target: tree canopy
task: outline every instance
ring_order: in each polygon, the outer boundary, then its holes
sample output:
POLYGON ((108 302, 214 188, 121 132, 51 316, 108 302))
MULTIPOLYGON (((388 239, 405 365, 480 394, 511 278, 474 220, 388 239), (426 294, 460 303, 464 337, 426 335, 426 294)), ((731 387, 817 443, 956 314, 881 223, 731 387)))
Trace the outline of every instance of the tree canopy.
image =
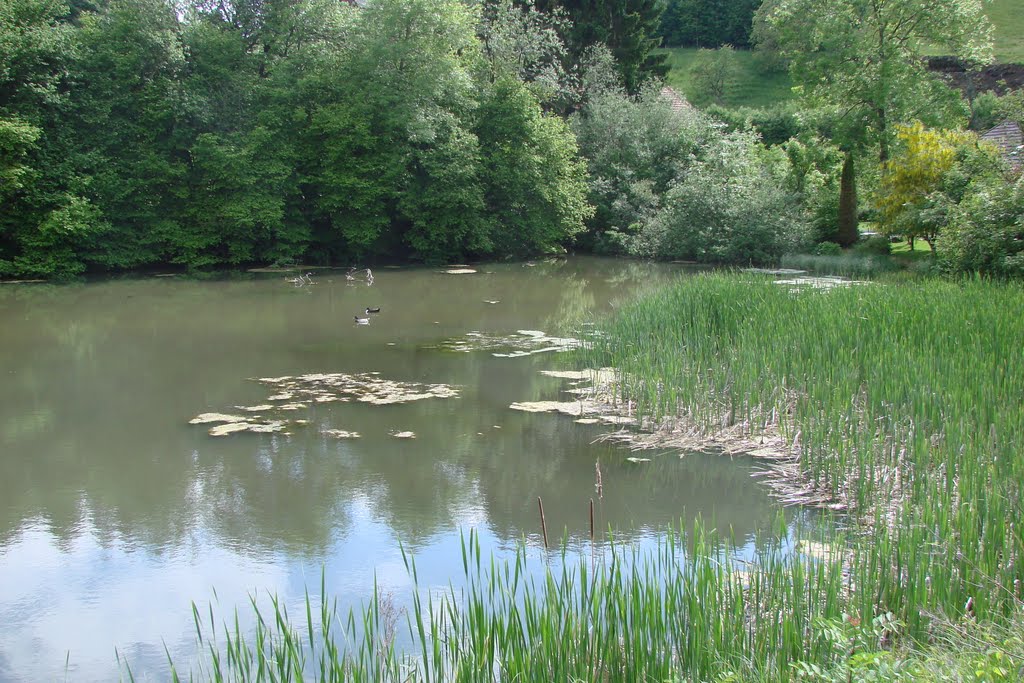
POLYGON ((980 0, 765 0, 758 12, 757 40, 778 50, 789 61, 794 80, 801 85, 809 103, 837 108, 846 119, 850 137, 863 135, 876 144, 882 163, 888 158, 894 124, 919 119, 927 123, 940 123, 963 114, 961 100, 927 70, 922 56, 929 50, 940 49, 968 60, 987 63, 992 57, 991 27, 983 12, 980 0))
POLYGON ((586 200, 585 170, 567 124, 543 112, 541 103, 563 97, 569 80, 557 62, 565 49, 546 18, 505 3, 484 17, 478 7, 455 0, 376 0, 362 9, 329 0, 194 2, 177 5, 167 0, 113 0, 74 11, 55 0, 11 0, 0 4, 0 188, 0 275, 70 276, 88 269, 121 269, 168 263, 194 267, 298 260, 341 263, 386 256, 424 261, 533 254, 569 244, 591 212, 586 200))

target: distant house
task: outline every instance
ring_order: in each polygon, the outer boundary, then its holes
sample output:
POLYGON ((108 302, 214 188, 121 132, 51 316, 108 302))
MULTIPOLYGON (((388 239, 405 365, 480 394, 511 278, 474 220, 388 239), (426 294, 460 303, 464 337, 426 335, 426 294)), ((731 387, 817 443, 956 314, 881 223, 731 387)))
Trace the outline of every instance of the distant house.
POLYGON ((674 89, 668 86, 666 86, 661 89, 660 93, 661 97, 667 100, 670 104, 673 111, 678 112, 691 109, 692 105, 681 95, 674 89))
POLYGON ((1024 166, 1024 134, 1019 123, 1008 120, 980 135, 980 140, 989 142, 995 145, 1014 171, 1021 171, 1024 166))

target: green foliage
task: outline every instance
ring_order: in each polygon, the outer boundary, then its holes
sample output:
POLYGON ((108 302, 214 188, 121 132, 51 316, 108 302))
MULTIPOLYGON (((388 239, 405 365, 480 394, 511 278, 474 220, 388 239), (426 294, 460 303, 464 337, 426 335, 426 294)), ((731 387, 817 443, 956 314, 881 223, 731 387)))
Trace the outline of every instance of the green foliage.
POLYGON ((878 146, 880 162, 887 160, 893 125, 916 118, 934 123, 954 121, 964 114, 958 97, 926 70, 921 56, 926 46, 938 46, 964 58, 986 62, 991 56, 991 28, 975 0, 880 0, 872 3, 865 0, 766 0, 758 11, 758 40, 764 47, 778 50, 790 63, 794 80, 802 85, 808 104, 840 107, 847 113, 849 143, 859 142, 865 132, 869 141, 878 146))
POLYGON ((84 191, 111 227, 103 240, 81 257, 94 264, 117 268, 130 268, 158 261, 163 253, 158 239, 181 215, 174 197, 183 195, 184 160, 176 153, 174 100, 185 57, 177 37, 177 20, 172 9, 161 0, 112 0, 102 14, 82 16, 82 28, 76 33, 80 55, 74 69, 77 85, 71 94, 75 107, 68 123, 75 130, 75 138, 66 142, 77 172, 89 177, 84 191))
POLYGON ((0 117, 0 199, 5 199, 16 191, 24 188, 24 180, 31 172, 31 168, 25 165, 29 153, 42 133, 41 129, 14 117, 0 117))
POLYGON ((1001 97, 991 92, 985 92, 977 95, 971 102, 971 108, 970 129, 977 131, 982 132, 997 125, 1000 121, 1000 115, 999 110, 1001 97))
POLYGON ((669 0, 661 21, 659 32, 668 46, 718 47, 729 44, 744 47, 750 47, 750 35, 753 17, 758 5, 757 0, 669 0))
POLYGON ((793 150, 791 160, 783 148, 765 149, 751 132, 723 133, 713 121, 691 107, 674 112, 663 97, 653 89, 634 100, 612 90, 592 99, 573 123, 589 167, 591 199, 597 208, 589 239, 593 249, 604 252, 715 263, 766 263, 808 241, 808 214, 819 196, 825 175, 816 165, 828 166, 817 145, 793 150))
POLYGON ((164 0, 114 0, 91 7, 76 4, 73 23, 65 23, 68 7, 49 0, 12 0, 0 8, 0 175, 4 202, 0 209, 0 266, 5 274, 68 276, 89 269, 124 269, 165 262, 200 268, 271 261, 347 262, 383 256, 431 261, 551 251, 572 240, 590 214, 585 192, 585 171, 567 125, 542 115, 539 103, 559 108, 577 98, 576 85, 560 61, 567 54, 556 32, 564 22, 509 3, 489 4, 485 18, 473 7, 458 1, 383 0, 361 9, 328 0, 173 4, 164 0))
POLYGON ((626 97, 622 93, 611 90, 592 98, 582 112, 571 120, 581 151, 587 161, 590 178, 590 199, 597 211, 591 225, 590 241, 594 248, 605 253, 629 253, 632 238, 661 210, 665 193, 707 145, 713 144, 716 134, 705 118, 691 108, 675 113, 656 89, 647 89, 638 100, 626 97))
POLYGON ((99 211, 84 198, 66 194, 59 205, 48 212, 38 226, 19 235, 20 251, 9 263, 0 263, 7 270, 7 274, 60 279, 66 279, 79 275, 86 267, 79 254, 89 244, 109 229, 109 225, 104 222, 99 211))
POLYGON ((67 62, 73 57, 72 28, 61 20, 69 13, 67 4, 58 0, 5 0, 0 6, 0 113, 18 114, 30 122, 40 122, 38 116, 44 106, 57 102, 60 98, 59 86, 64 75, 67 62))
POLYGON ((544 11, 563 10, 568 21, 563 36, 572 62, 580 63, 587 50, 598 45, 606 45, 614 57, 623 83, 630 93, 638 93, 644 84, 651 79, 662 79, 667 72, 663 56, 655 52, 661 41, 655 36, 665 6, 658 0, 546 0, 536 5, 544 11))
POLYGON ((491 83, 504 75, 514 77, 529 85, 530 89, 542 104, 550 103, 557 108, 567 107, 577 99, 577 92, 566 64, 568 60, 567 50, 561 36, 569 30, 561 12, 544 13, 536 9, 532 2, 515 3, 511 0, 492 0, 483 4, 480 30, 483 52, 489 66, 491 83))
POLYGON ((891 252, 891 244, 889 239, 883 235, 873 235, 862 240, 856 244, 854 248, 857 253, 880 256, 888 256, 891 252))
POLYGON ((585 221, 594 214, 587 201, 586 168, 578 153, 576 142, 566 122, 554 116, 543 114, 538 103, 524 86, 514 81, 499 81, 481 107, 479 136, 486 173, 485 198, 493 223, 491 240, 499 252, 520 255, 551 251, 583 230, 585 221))
POLYGON ((789 164, 789 171, 786 181, 786 188, 798 197, 807 209, 812 226, 812 240, 816 242, 837 242, 838 232, 840 170, 845 157, 836 146, 815 135, 804 134, 790 139, 781 145, 789 164))
POLYGON ((784 253, 798 249, 808 238, 805 217, 793 195, 783 189, 783 179, 787 170, 784 155, 765 153, 750 134, 730 134, 705 153, 667 193, 664 202, 665 209, 642 232, 638 239, 640 252, 666 258, 692 260, 704 263, 730 263, 753 264, 769 263, 784 253))
POLYGON ((855 165, 853 153, 847 152, 844 160, 840 178, 840 188, 838 202, 837 226, 836 237, 837 241, 841 246, 850 247, 859 239, 858 220, 858 208, 855 178, 855 165))
MULTIPOLYGON (((484 169, 477 137, 470 131, 464 129, 454 117, 442 115, 442 119, 432 125, 434 138, 429 145, 415 146, 412 150, 408 180, 398 202, 398 208, 408 222, 405 239, 417 257, 430 263, 440 263, 448 258, 487 253, 492 249, 484 216, 484 196, 486 191, 481 182, 484 169)), ((494 121, 494 125, 501 127, 501 122, 494 121)))
POLYGON ((694 101, 698 104, 713 102, 717 104, 722 104, 727 94, 734 86, 738 69, 735 57, 735 52, 731 45, 726 45, 714 50, 700 49, 696 58, 690 68, 690 80, 694 94, 694 101))
POLYGON ((999 277, 1024 277, 1024 180, 1018 178, 1014 183, 989 183, 970 193, 952 212, 949 222, 937 240, 936 249, 942 268, 948 272, 978 273, 999 277))
POLYGON ((815 245, 814 254, 820 256, 838 256, 842 254, 842 247, 837 243, 829 241, 825 241, 815 245))

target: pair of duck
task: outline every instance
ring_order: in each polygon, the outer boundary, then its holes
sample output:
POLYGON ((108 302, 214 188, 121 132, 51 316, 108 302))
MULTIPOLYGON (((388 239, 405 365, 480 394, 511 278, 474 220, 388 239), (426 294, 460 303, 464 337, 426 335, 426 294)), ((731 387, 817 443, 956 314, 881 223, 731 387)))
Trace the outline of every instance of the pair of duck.
POLYGON ((369 315, 379 313, 381 309, 378 307, 374 308, 368 307, 365 310, 365 316, 367 317, 354 316, 355 324, 369 324, 370 320, 369 315))

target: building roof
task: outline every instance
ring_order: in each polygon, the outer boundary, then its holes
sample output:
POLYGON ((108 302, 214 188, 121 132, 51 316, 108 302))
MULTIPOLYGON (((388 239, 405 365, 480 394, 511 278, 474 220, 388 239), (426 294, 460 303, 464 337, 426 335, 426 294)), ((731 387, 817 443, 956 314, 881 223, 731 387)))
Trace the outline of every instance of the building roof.
POLYGON ((1007 120, 981 135, 979 139, 995 144, 1001 154, 1015 170, 1020 170, 1024 164, 1024 134, 1019 124, 1014 121, 1007 120))
POLYGON ((661 89, 660 93, 662 97, 668 100, 674 112, 678 112, 690 109, 692 106, 683 96, 674 89, 668 86, 666 86, 661 89))

